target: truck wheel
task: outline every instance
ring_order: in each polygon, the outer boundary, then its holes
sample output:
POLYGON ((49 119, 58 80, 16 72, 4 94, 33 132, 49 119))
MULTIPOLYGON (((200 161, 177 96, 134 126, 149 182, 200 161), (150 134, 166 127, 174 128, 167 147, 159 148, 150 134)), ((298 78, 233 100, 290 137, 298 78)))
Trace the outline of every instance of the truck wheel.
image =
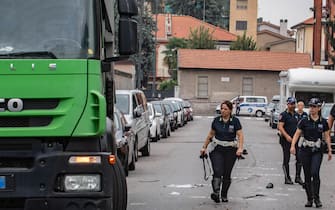
POLYGON ((119 159, 117 157, 117 160, 114 166, 113 165, 114 174, 113 181, 114 179, 113 192, 113 209, 115 209, 126 210, 127 206, 127 187, 126 180, 123 168, 121 163, 119 159))
POLYGON ((142 152, 142 156, 150 156, 150 142, 148 137, 147 142, 145 146, 141 151, 142 152))
POLYGON ((256 117, 262 117, 263 116, 263 112, 259 110, 257 111, 256 112, 256 117))

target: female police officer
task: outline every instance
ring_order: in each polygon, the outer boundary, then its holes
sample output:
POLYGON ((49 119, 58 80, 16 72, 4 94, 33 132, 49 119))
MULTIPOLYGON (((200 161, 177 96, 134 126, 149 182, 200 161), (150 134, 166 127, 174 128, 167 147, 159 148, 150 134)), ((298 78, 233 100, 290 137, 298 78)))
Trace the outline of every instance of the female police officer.
POLYGON ((299 146, 301 146, 300 152, 300 156, 302 161, 304 171, 305 179, 305 188, 307 196, 307 202, 305 207, 312 207, 313 199, 317 208, 323 207, 319 197, 320 183, 320 178, 319 173, 323 155, 322 152, 322 135, 325 134, 325 138, 328 146, 328 161, 332 158, 329 129, 327 121, 321 117, 320 113, 321 109, 321 101, 316 98, 312 98, 309 102, 310 112, 308 118, 303 118, 299 124, 297 130, 294 135, 291 146, 290 150, 292 154, 295 154, 296 152, 295 144, 303 132, 303 138, 299 146))
POLYGON ((205 154, 208 145, 212 140, 215 147, 213 151, 209 153, 214 173, 212 183, 213 192, 211 195, 212 200, 218 203, 220 202, 220 186, 222 182, 221 196, 222 202, 228 202, 227 195, 231 182, 231 172, 237 157, 241 156, 243 149, 243 141, 244 139, 240 122, 237 118, 232 116, 232 112, 233 106, 230 101, 224 101, 221 105, 221 115, 215 118, 212 123, 211 129, 209 133, 201 150, 201 154, 205 154))

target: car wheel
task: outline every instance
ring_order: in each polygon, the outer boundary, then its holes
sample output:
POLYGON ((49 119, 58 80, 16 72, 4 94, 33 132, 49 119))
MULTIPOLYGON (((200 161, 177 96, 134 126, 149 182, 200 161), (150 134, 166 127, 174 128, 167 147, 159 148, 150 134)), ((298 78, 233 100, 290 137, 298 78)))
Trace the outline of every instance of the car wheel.
POLYGON ((276 123, 272 123, 272 126, 270 126, 274 129, 278 128, 277 127, 277 124, 276 123))
POLYGON ((135 161, 138 161, 139 154, 138 147, 138 141, 136 137, 136 140, 134 144, 134 151, 135 161))
POLYGON ((135 157, 135 153, 133 153, 132 158, 132 160, 130 164, 129 165, 128 169, 132 171, 135 170, 136 166, 135 168, 135 161, 136 163, 135 157))
POLYGON ((143 146, 145 147, 141 149, 142 155, 143 156, 150 156, 150 143, 149 138, 147 138, 147 142, 145 146, 143 146))
POLYGON ((158 133, 156 129, 155 137, 153 139, 152 137, 152 142, 157 142, 159 139, 158 133))
POLYGON ((263 112, 259 110, 257 111, 256 112, 256 117, 262 117, 263 116, 263 112))

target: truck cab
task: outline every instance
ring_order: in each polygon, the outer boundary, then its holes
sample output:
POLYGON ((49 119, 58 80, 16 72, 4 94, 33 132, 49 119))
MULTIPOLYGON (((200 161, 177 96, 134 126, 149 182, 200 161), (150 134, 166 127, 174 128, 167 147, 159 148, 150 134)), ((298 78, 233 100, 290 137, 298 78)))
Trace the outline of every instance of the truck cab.
POLYGON ((122 168, 115 154, 116 149, 112 128, 114 95, 113 84, 113 61, 127 57, 137 51, 137 23, 132 17, 138 13, 136 0, 36 0, 32 1, 20 0, 2 0, 0 4, 0 25, 1 29, 0 38, 0 194, 0 209, 49 209, 126 209, 127 199, 126 182, 122 168))

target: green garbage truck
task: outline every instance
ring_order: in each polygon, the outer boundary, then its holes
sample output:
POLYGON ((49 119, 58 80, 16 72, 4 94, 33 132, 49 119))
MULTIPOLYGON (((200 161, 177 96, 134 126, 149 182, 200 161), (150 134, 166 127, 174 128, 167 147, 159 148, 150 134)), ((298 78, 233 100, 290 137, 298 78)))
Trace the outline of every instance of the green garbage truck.
POLYGON ((137 23, 134 18, 138 13, 137 0, 0 0, 0 209, 44 210, 109 209, 124 210, 127 205, 127 190, 126 181, 122 167, 116 156, 115 140, 113 136, 112 120, 114 101, 113 76, 113 66, 115 61, 126 58, 137 52, 137 23))

